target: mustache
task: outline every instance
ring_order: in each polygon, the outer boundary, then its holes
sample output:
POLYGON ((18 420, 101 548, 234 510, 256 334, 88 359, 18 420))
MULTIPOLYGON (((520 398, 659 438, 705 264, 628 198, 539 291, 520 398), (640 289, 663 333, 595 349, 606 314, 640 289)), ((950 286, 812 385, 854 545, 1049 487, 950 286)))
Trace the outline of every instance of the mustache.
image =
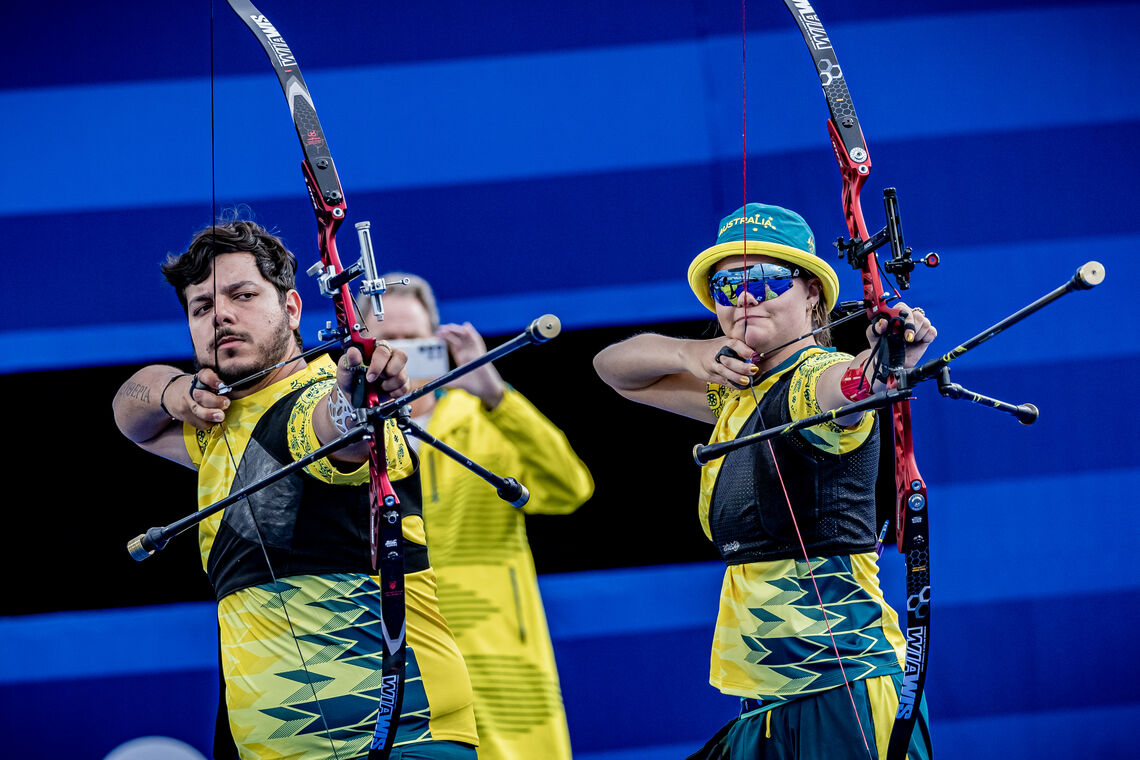
POLYGON ((219 342, 223 339, 229 337, 236 337, 247 342, 249 338, 248 334, 232 329, 221 328, 216 332, 208 348, 212 351, 216 350, 219 342))

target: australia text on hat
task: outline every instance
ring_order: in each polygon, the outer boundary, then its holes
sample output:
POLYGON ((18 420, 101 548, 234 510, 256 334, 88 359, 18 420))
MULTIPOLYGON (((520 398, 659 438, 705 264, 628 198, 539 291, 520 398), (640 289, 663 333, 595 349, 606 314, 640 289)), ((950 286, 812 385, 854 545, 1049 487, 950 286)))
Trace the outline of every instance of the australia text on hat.
POLYGON ((769 216, 762 218, 759 214, 749 217, 736 217, 726 222, 718 231, 718 237, 723 234, 728 228, 738 224, 746 223, 759 225, 773 230, 777 229, 773 222, 773 217, 769 216))

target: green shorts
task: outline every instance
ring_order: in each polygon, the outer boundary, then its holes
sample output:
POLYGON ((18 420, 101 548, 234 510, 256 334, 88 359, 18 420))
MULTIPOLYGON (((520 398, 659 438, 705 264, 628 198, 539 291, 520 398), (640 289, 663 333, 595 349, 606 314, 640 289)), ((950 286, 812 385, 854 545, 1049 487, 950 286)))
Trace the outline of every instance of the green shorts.
MULTIPOLYGON (((726 726, 689 760, 861 760, 885 757, 897 704, 897 695, 901 682, 901 674, 855 681, 850 690, 859 714, 856 722, 847 688, 834 688, 813 696, 746 713, 726 726)), ((921 702, 908 753, 908 760, 930 760, 931 747, 925 695, 921 702)))

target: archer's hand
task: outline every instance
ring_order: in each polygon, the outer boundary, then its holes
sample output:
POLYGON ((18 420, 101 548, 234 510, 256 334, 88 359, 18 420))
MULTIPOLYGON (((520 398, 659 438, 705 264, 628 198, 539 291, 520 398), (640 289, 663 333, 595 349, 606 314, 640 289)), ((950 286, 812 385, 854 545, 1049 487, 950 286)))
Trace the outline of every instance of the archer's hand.
MULTIPOLYGON (((486 353, 486 347, 483 339, 470 322, 460 324, 450 324, 440 325, 435 335, 445 341, 457 366, 474 360, 486 353)), ((484 405, 490 409, 495 408, 502 399, 505 388, 505 384, 498 372, 491 364, 487 364, 455 380, 448 385, 464 390, 481 399, 484 405)))
MULTIPOLYGON (((916 365, 937 335, 936 329, 920 307, 911 307, 899 301, 894 307, 903 323, 894 327, 902 333, 905 349, 905 368, 909 369, 916 365)), ((873 346, 879 338, 892 328, 891 322, 881 317, 869 326, 867 334, 869 343, 873 346)))
MULTIPOLYGON (((382 400, 396 398, 410 391, 409 379, 405 366, 407 362, 407 354, 401 350, 391 348, 385 341, 377 341, 371 360, 365 369, 365 380, 370 383, 375 383, 382 400)), ((337 384, 347 398, 351 399, 353 386, 357 368, 364 366, 362 354, 358 348, 350 347, 342 356, 337 365, 337 384)))
POLYGON ((221 383, 220 379, 212 369, 203 368, 196 375, 176 379, 166 391, 164 398, 167 408, 175 419, 185 422, 198 429, 205 430, 225 420, 225 410, 230 406, 230 398, 217 394, 216 390, 221 383), (193 386, 195 377, 198 381, 197 387, 193 386))
POLYGON ((708 340, 688 340, 683 342, 681 350, 688 372, 704 382, 743 389, 749 386, 753 377, 759 372, 759 368, 749 360, 755 351, 741 340, 722 337, 708 340), (721 353, 726 348, 734 354, 721 353))

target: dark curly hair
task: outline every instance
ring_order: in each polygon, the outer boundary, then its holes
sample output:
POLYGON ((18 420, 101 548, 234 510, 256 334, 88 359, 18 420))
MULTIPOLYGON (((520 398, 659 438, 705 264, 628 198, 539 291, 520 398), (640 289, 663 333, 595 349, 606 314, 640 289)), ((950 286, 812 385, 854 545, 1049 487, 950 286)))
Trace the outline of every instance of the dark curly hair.
MULTIPOLYGON (((202 283, 210 276, 214 259, 219 255, 239 252, 252 254, 262 277, 274 286, 278 294, 279 303, 284 305, 288 292, 294 289, 297 264, 295 256, 286 248, 281 239, 253 221, 235 219, 207 227, 196 233, 187 250, 179 254, 168 254, 161 268, 166 281, 174 287, 184 311, 188 312, 186 290, 189 286, 202 283)), ((298 347, 304 347, 300 330, 294 330, 294 338, 298 347)))

